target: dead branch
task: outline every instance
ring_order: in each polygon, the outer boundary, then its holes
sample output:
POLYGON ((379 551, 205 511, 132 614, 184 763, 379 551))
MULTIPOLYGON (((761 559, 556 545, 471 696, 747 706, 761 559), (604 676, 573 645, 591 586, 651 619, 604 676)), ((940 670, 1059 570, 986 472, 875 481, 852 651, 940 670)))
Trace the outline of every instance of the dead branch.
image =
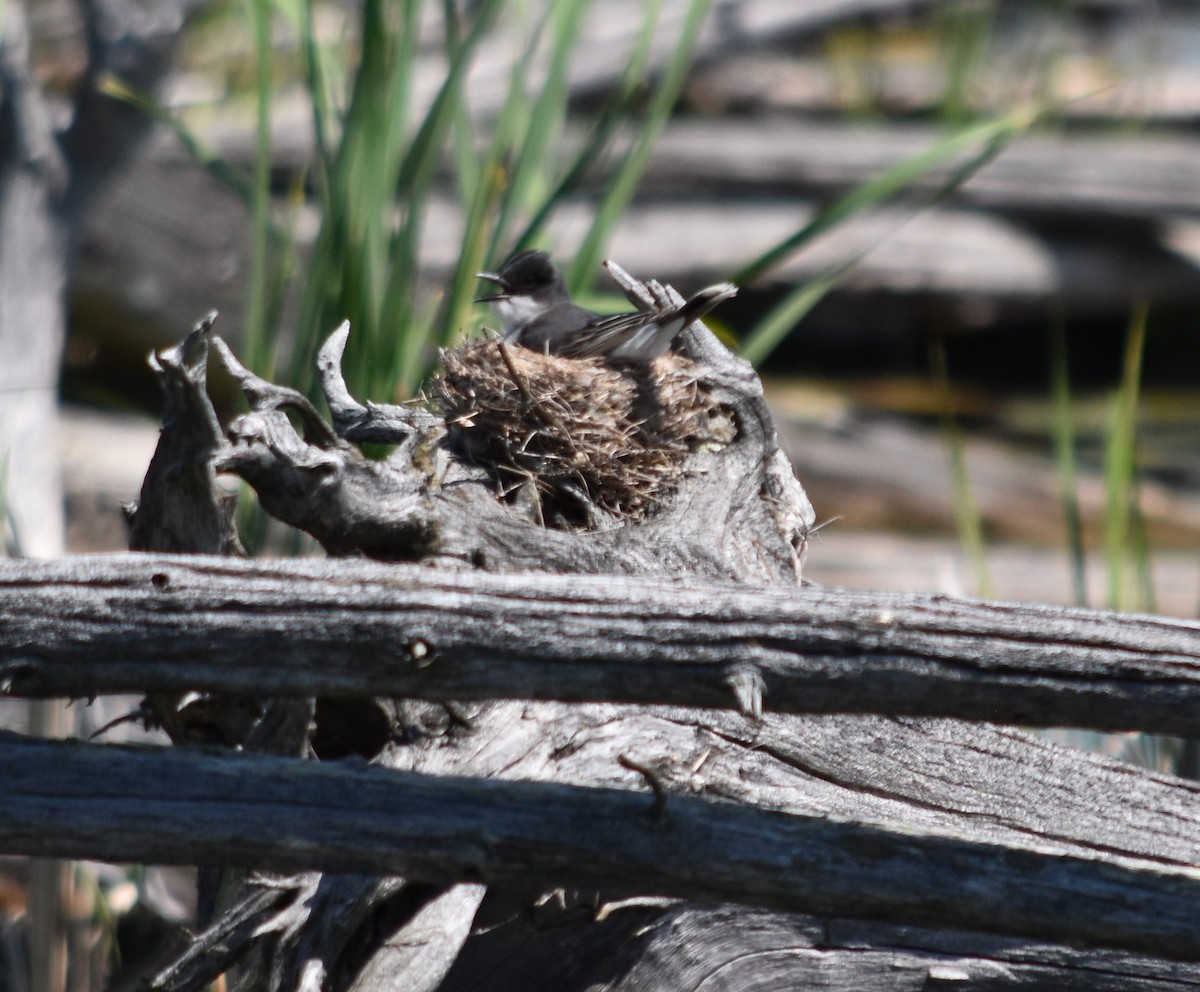
POLYGON ((271 758, 243 759, 47 742, 0 742, 0 756, 11 771, 0 789, 0 830, 10 851, 123 861, 199 863, 283 871, 394 874, 428 882, 480 881, 504 887, 576 885, 659 894, 708 902, 744 902, 765 907, 969 927, 1200 959, 1200 934, 1194 925, 1200 870, 1091 851, 1048 855, 1035 844, 994 844, 966 838, 840 821, 838 817, 778 813, 673 794, 653 816, 658 801, 637 790, 582 788, 546 783, 477 781, 271 758))
POLYGON ((1073 609, 843 590, 664 583, 647 579, 550 575, 501 576, 352 561, 261 562, 182 556, 95 556, 46 563, 0 562, 0 677, 9 694, 89 696, 103 692, 216 690, 247 695, 448 699, 524 698, 748 708, 736 691, 747 679, 770 711, 889 713, 1184 734, 1200 734, 1200 623, 1073 609))

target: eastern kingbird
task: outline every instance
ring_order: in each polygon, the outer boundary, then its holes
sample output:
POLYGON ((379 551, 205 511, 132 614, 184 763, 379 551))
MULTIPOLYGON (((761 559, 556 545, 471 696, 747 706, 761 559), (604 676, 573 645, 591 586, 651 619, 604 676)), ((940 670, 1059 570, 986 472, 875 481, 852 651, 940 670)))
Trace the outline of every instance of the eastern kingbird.
POLYGON ((737 288, 728 282, 706 288, 679 306, 604 316, 573 304, 560 273, 546 252, 531 250, 516 254, 497 273, 481 272, 477 277, 496 283, 501 291, 477 298, 475 302, 488 302, 501 322, 504 340, 538 351, 571 358, 604 357, 647 361, 667 352, 677 334, 720 303, 736 295, 737 288))

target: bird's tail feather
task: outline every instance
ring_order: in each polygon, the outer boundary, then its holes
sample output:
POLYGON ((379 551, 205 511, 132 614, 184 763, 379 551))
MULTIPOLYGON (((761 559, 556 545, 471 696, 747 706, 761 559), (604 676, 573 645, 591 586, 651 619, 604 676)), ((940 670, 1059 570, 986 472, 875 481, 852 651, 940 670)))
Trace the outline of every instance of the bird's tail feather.
POLYGON ((719 304, 735 296, 738 291, 737 286, 727 282, 708 287, 700 291, 690 298, 680 307, 678 314, 683 320, 684 327, 702 318, 719 304))

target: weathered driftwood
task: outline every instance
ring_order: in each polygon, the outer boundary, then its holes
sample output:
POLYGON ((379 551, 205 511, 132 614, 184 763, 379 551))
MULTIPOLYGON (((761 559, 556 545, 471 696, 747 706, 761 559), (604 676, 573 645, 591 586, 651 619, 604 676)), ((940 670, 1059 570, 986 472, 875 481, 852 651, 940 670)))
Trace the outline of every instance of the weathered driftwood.
MULTIPOLYGON (((929 601, 937 619, 903 631, 880 607, 795 586, 812 512, 779 453, 755 375, 696 329, 684 341, 738 421, 738 438, 719 451, 696 452, 690 476, 649 519, 630 527, 596 509, 593 530, 555 530, 534 524, 521 501, 498 500, 488 474, 461 460, 427 413, 356 405, 339 381, 336 336, 321 359, 336 428, 325 425, 309 402, 225 362, 241 380, 253 407, 211 454, 209 468, 242 474, 276 515, 309 530, 331 549, 439 566, 412 584, 406 570, 363 563, 211 566, 222 591, 191 617, 214 632, 290 571, 301 585, 341 573, 338 608, 357 613, 341 638, 361 638, 392 661, 372 671, 480 676, 487 645, 503 666, 527 648, 544 684, 576 678, 559 665, 583 643, 632 631, 625 660, 671 663, 654 693, 694 679, 704 702, 743 710, 675 710, 531 702, 423 702, 379 697, 408 686, 375 684, 376 699, 350 698, 359 688, 332 637, 313 643, 309 602, 281 611, 281 587, 252 607, 274 620, 269 649, 251 633, 214 681, 246 706, 214 736, 261 751, 348 755, 430 778, 396 780, 383 771, 213 758, 224 785, 215 791, 198 775, 170 775, 191 822, 220 862, 411 871, 411 877, 307 873, 231 887, 211 926, 156 984, 164 990, 194 989, 232 967, 244 983, 271 989, 496 988, 694 988, 716 969, 744 988, 800 985, 834 969, 844 983, 892 989, 967 976, 981 987, 1031 987, 1104 969, 1111 988, 1138 988, 1163 975, 1195 985, 1195 969, 1152 959, 1044 948, 1047 935, 1190 957, 1200 803, 1195 787, 981 725, 862 716, 790 716, 768 712, 774 699, 800 701, 774 666, 786 653, 769 628, 753 633, 748 586, 697 587, 711 578, 769 583, 770 619, 828 666, 865 646, 888 675, 860 666, 854 679, 892 681, 904 671, 894 647, 950 672, 981 650, 984 615, 1006 627, 1020 659, 1068 653, 1063 629, 1036 648, 1010 608, 978 604, 973 622, 929 601), (727 910, 663 903, 664 893, 813 909, 832 928, 836 912, 891 921, 856 949, 831 937, 828 952, 788 952, 753 979, 737 969, 738 948, 810 946, 811 921, 782 910, 740 916, 759 937, 728 944, 727 910), (245 696, 270 664, 272 657, 328 657, 335 690, 311 702, 245 696), (248 827, 255 804, 319 780, 348 790, 294 818, 276 812, 257 829, 248 827), (623 592, 609 580, 461 574, 534 568, 643 576, 623 592), (1027 934, 1014 945, 952 929, 907 941, 911 920, 1027 934), (366 462, 345 439, 352 431, 400 445, 386 463, 366 462), (387 615, 395 602, 434 591, 416 624, 387 615), (706 618, 708 666, 677 667, 706 618), (441 787, 468 803, 463 820, 429 801, 441 787), (812 830, 768 849, 748 821, 772 831, 812 830), (628 626, 634 588, 651 627, 628 626), (829 612, 787 613, 811 595, 829 612), (588 849, 572 842, 597 824, 605 828, 588 849), (463 640, 438 605, 461 610, 463 640), (406 797, 369 803, 400 780, 406 797), (257 776, 265 767, 283 771, 275 786, 257 776), (287 842, 311 827, 307 852, 287 842), (239 664, 259 669, 253 680, 237 681, 239 664), (569 606, 544 599, 559 583, 569 606), (748 889, 734 878, 754 862, 748 889), (755 717, 765 678, 767 713, 755 717), (242 800, 218 813, 217 796, 242 800), (1009 968, 1014 954, 1034 966, 1009 968)), ((176 611, 198 563, 141 560, 133 586, 107 586, 109 608, 141 601, 140 644, 193 649, 188 666, 213 659, 176 611)), ((1149 690, 1159 674, 1141 647, 1097 619, 1078 684, 1111 648, 1149 690)), ((203 330, 160 366, 202 407, 203 330)), ((1194 629, 1136 620, 1178 664, 1194 656, 1194 629)), ((10 805, 25 843, 42 844, 33 823, 49 799, 33 782, 10 805)), ((96 828, 95 817, 68 842, 132 855, 137 835, 96 828)), ((95 606, 57 604, 76 646, 96 632, 95 606)), ((178 462, 190 434, 170 413, 156 461, 178 462)), ((110 752, 84 751, 59 771, 92 780, 110 752)), ((108 658, 144 656, 133 636, 103 642, 108 658)), ((36 629, 27 626, 9 657, 35 658, 36 629)), ((178 495, 207 502, 216 521, 219 497, 201 484, 178 495)), ((181 705, 172 732, 187 738, 192 709, 181 705)), ((151 833, 139 835, 157 857, 176 850, 151 833)), ((149 516, 142 523, 149 548, 160 539, 149 516)), ((140 513, 158 517, 164 507, 144 498, 140 513)), ((1043 683, 1028 670, 1030 699, 1043 683)), ((201 714, 220 723, 221 706, 201 714)))
MULTIPOLYGON (((252 759, 44 742, 8 742, 0 737, 0 757, 10 770, 0 791, 0 832, 13 852, 265 869, 400 875, 429 883, 482 882, 504 888, 578 887, 715 902, 733 901, 773 908, 969 927, 1200 959, 1200 933, 1194 924, 1200 869, 1182 866, 1169 855, 1100 854, 1093 846, 1036 836, 988 838, 986 829, 945 831, 905 822, 867 824, 861 814, 848 821, 830 810, 814 813, 665 792, 668 784, 702 792, 709 774, 702 768, 691 782, 681 755, 656 755, 647 766, 626 754, 612 765, 646 777, 656 790, 584 788, 553 783, 435 776, 266 757, 252 759)), ((607 744, 645 754, 647 742, 608 737, 607 744)), ((1196 856, 1195 839, 1181 839, 1175 856, 1196 856)), ((767 756, 743 765, 743 772, 779 761, 767 756)), ((690 714, 662 714, 658 720, 686 722, 690 714)))
MULTIPOLYGON (((522 804, 498 786, 463 780, 397 780, 365 769, 141 752, 125 765, 103 749, 21 744, 5 752, 5 767, 25 769, 1 785, 0 832, 11 841, 112 857, 150 857, 287 866, 325 864, 357 869, 420 866, 441 879, 447 872, 492 878, 524 866, 529 886, 582 871, 595 856, 630 867, 647 847, 655 853, 639 872, 640 886, 610 884, 602 901, 624 908, 584 907, 582 895, 564 895, 571 913, 542 906, 535 922, 511 906, 504 926, 543 948, 565 929, 583 944, 665 927, 682 909, 647 900, 624 903, 634 891, 711 893, 723 875, 767 865, 765 884, 804 865, 842 879, 846 889, 819 883, 774 889, 785 905, 815 906, 850 889, 855 915, 891 914, 887 905, 944 882, 905 919, 944 915, 958 926, 996 910, 990 925, 1038 926, 1035 939, 1004 945, 1015 962, 1050 958, 1027 970, 988 965, 996 940, 945 933, 914 937, 880 928, 869 942, 870 975, 894 957, 906 963, 883 988, 908 988, 914 973, 940 967, 1018 988, 1088 975, 1105 958, 1046 947, 1051 932, 1120 946, 1147 932, 1164 949, 1173 938, 1154 918, 1174 904, 1184 942, 1194 937, 1195 864, 1198 859, 1196 790, 1110 761, 1031 740, 1018 733, 944 722, 766 716, 761 722, 694 711, 646 711, 513 703, 467 711, 469 748, 442 745, 414 754, 402 746, 390 757, 428 772, 471 774, 487 779, 579 781, 632 792, 556 793, 522 804), (727 867, 713 877, 680 827, 711 809, 718 814, 700 836, 734 822, 737 841, 711 855, 727 867), (780 830, 779 813, 794 813, 813 831, 767 849, 755 820, 780 830), (1062 870, 1091 881, 1087 897, 1062 905, 1062 870), (969 961, 913 953, 940 940, 969 961), (657 804, 637 767, 649 769, 667 797, 657 804), (518 844, 508 831, 514 824, 543 840, 537 845, 518 844), (1001 863, 984 872, 970 851, 991 852, 1001 863), (442 788, 467 806, 429 805, 442 788), (1048 908, 1026 905, 1033 891, 1046 895, 1048 908), (1192 885, 1170 899, 1171 877, 1192 885), (674 868, 689 873, 686 886, 669 875, 674 868), (726 800, 714 808, 687 795, 726 800), (1061 781, 1034 772, 1051 764, 1061 781), (752 813, 743 822, 731 800, 752 813), (1140 908, 1125 901, 1141 890, 1140 908)), ((257 891, 225 922, 243 941, 227 939, 180 967, 199 981, 222 969, 257 926, 294 927, 334 966, 350 939, 347 921, 404 891, 415 914, 442 889, 332 875, 324 881, 300 878, 257 891)), ((1100 968, 1112 988, 1142 988, 1131 975, 1172 973, 1189 988, 1200 982, 1193 968, 1110 954, 1100 968)), ((853 978, 864 950, 839 955, 799 956, 776 980, 837 967, 853 978)), ((706 930, 693 922, 686 958, 741 947, 720 925, 706 930)), ((795 940, 796 918, 786 915, 758 919, 759 940, 795 940)), ((670 960, 640 960, 624 946, 619 959, 672 975, 670 960)), ((550 988, 567 979, 561 959, 531 987, 550 988)), ((491 931, 478 953, 486 963, 500 937, 491 931)), ((511 974, 514 962, 493 960, 489 966, 511 974)), ((493 901, 513 891, 497 885, 493 901)), ((436 898, 453 901, 456 886, 436 898)), ((747 898, 772 902, 762 890, 747 898)), ((848 927, 826 916, 824 926, 848 927)))
POLYGON ((527 698, 771 709, 775 712, 841 712, 950 716, 1025 724, 1200 735, 1200 623, 1061 608, 846 590, 682 583, 631 577, 594 578, 546 574, 498 575, 356 561, 266 562, 162 555, 77 557, 54 563, 0 562, 1 680, 15 694, 84 696, 113 692, 219 690, 259 696, 390 697, 441 699, 527 698), (287 627, 287 651, 277 650, 281 624, 287 627))
MULTIPOLYGON (((707 192, 754 189, 804 196, 854 188, 934 146, 940 138, 936 127, 853 125, 803 118, 732 116, 675 121, 658 141, 645 178, 646 190, 679 193, 681 188, 707 192)), ((1021 215, 1085 215, 1143 219, 1195 215, 1200 208, 1200 188, 1192 178, 1200 166, 1200 153, 1186 137, 1168 135, 1033 135, 1013 144, 962 184, 954 199, 1021 215)), ((936 190, 956 166, 952 162, 918 181, 917 188, 936 190)))
MULTIPOLYGON (((737 423, 737 438, 719 451, 700 450, 691 454, 680 483, 654 514, 632 528, 578 494, 597 526, 583 533, 544 527, 533 517, 499 500, 486 472, 462 460, 447 441, 444 425, 431 423, 425 410, 376 405, 371 437, 400 445, 386 462, 368 461, 324 423, 309 401, 296 392, 264 382, 241 366, 221 342, 217 351, 255 407, 231 426, 233 443, 212 460, 218 469, 237 473, 254 487, 264 508, 276 518, 311 533, 330 552, 498 571, 540 570, 717 578, 766 582, 797 580, 814 514, 780 449, 758 377, 748 364, 734 356, 698 324, 688 334, 688 349, 705 370, 705 388, 730 410, 737 423), (304 437, 292 427, 285 410, 301 419, 304 437)), ((339 421, 363 432, 372 409, 348 407, 338 361, 347 333, 343 329, 327 343, 319 361, 326 393, 336 400, 339 421)), ((662 287, 643 288, 613 267, 636 302, 670 298, 662 287)))
POLYGON ((206 394, 207 373, 205 337, 217 316, 211 312, 180 347, 151 358, 151 367, 159 374, 172 415, 164 430, 171 442, 160 445, 143 482, 139 503, 141 512, 132 514, 129 548, 134 551, 182 552, 201 547, 224 555, 242 553, 233 526, 236 498, 217 491, 213 460, 224 446, 223 432, 206 394))

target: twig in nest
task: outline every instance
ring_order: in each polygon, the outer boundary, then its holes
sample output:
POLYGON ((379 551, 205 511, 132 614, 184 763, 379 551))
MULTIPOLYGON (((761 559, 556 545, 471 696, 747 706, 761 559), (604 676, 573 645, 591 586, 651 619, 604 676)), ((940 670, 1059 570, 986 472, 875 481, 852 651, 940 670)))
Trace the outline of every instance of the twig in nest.
POLYGON ((519 372, 514 363, 507 347, 502 340, 497 339, 495 345, 517 388, 529 408, 536 405, 524 376, 519 372))
POLYGON ((446 351, 443 355, 444 371, 433 384, 433 398, 445 416, 453 440, 472 461, 491 469, 503 491, 509 478, 531 478, 540 496, 544 518, 575 526, 593 527, 592 512, 580 513, 580 500, 618 520, 644 518, 679 481, 691 452, 730 443, 736 433, 732 415, 709 394, 696 365, 680 355, 667 355, 649 364, 609 364, 599 359, 571 359, 499 344, 500 363, 491 342, 446 351))

